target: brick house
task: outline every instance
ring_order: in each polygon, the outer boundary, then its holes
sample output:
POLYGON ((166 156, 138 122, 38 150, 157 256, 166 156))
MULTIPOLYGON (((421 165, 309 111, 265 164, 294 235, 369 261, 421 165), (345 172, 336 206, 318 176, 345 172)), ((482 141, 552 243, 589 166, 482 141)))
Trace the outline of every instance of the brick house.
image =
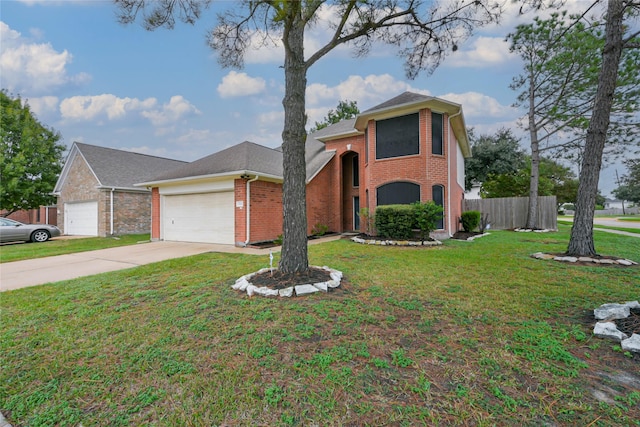
POLYGON ((40 206, 39 208, 24 210, 20 210, 7 215, 7 211, 5 210, 0 211, 0 217, 4 217, 26 224, 42 224, 57 225, 57 206, 40 206))
MULTIPOLYGON (((326 225, 330 231, 340 232, 364 229, 359 217, 360 208, 368 208, 372 212, 380 205, 432 200, 444 207, 444 217, 435 233, 437 238, 445 238, 456 232, 464 195, 464 158, 471 155, 461 105, 444 100, 410 92, 406 92, 358 115, 355 119, 345 120, 309 135, 306 141, 306 161, 308 234, 317 224, 326 225)), ((249 142, 244 142, 139 183, 137 187, 152 188, 152 239, 203 242, 243 245, 273 239, 282 233, 282 153, 280 148, 272 149, 249 142)))
POLYGON ((148 179, 160 170, 169 170, 185 164, 185 162, 75 142, 70 150, 54 190, 57 197, 58 225, 64 234, 69 235, 107 236, 127 234, 148 233, 151 225, 151 191, 146 188, 135 187, 134 184, 148 179))

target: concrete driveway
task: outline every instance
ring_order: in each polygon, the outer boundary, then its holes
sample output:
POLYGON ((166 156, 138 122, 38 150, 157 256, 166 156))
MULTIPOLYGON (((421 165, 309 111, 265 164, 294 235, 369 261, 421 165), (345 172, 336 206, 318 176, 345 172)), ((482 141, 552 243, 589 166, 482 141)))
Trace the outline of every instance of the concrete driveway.
POLYGON ((229 245, 159 241, 78 253, 5 263, 0 264, 0 292, 70 279, 129 268, 169 259, 189 256, 209 252, 219 252, 238 253, 268 256, 269 249, 239 248, 229 245))
MULTIPOLYGON (((129 268, 170 259, 195 255, 208 252, 237 253, 251 255, 259 255, 268 257, 270 249, 238 248, 232 245, 197 243, 157 241, 106 249, 22 261, 18 261, 0 264, 0 292, 92 275, 129 268)), ((316 244, 339 239, 339 235, 309 241, 309 244, 316 244)), ((274 252, 280 252, 280 246, 271 249, 274 252)))

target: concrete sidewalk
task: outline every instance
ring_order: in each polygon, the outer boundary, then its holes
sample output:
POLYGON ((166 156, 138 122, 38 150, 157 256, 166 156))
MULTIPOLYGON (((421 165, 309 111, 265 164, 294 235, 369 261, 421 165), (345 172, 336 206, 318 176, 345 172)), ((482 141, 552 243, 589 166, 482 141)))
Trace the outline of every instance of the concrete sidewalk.
MULTIPOLYGON (((239 248, 232 245, 157 241, 106 249, 22 261, 18 261, 0 264, 0 292, 92 275, 129 268, 170 259, 184 257, 209 252, 237 253, 251 255, 259 255, 268 256, 270 249, 239 248)), ((339 235, 310 241, 309 244, 316 244, 339 239, 339 235)), ((280 252, 280 247, 270 248, 274 252, 280 252)))

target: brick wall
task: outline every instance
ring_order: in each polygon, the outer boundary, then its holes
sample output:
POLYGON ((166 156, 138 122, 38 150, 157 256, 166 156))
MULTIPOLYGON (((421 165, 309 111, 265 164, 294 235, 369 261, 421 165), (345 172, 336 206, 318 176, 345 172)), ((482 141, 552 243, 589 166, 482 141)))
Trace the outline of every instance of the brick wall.
POLYGON ((0 211, 0 216, 27 224, 44 224, 57 225, 57 206, 42 206, 36 209, 24 210, 18 211, 6 216, 6 210, 0 211))
POLYGON ((151 195, 151 240, 160 240, 160 197, 159 188, 153 187, 151 195))
MULTIPOLYGON (((283 217, 282 200, 282 184, 258 180, 250 183, 250 193, 251 197, 250 206, 250 228, 249 238, 250 242, 258 242, 276 239, 282 232, 283 217)), ((246 216, 247 212, 246 205, 246 179, 236 179, 234 183, 236 207, 235 208, 235 238, 236 242, 244 242, 247 240, 246 229, 246 216), (238 202, 242 202, 242 207, 238 207, 238 202)))
MULTIPOLYGON (((114 191, 114 234, 118 235, 129 234, 136 234, 149 233, 151 225, 151 203, 152 197, 151 193, 114 191)), ((110 222, 110 209, 107 214, 107 218, 110 222)), ((106 225, 110 228, 110 223, 106 225)))

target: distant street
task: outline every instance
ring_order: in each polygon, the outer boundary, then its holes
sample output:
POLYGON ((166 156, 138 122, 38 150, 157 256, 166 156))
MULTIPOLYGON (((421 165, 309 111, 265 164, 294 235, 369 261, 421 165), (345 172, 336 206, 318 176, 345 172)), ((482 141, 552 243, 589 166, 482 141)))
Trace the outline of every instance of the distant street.
MULTIPOLYGON (((640 229, 640 221, 621 221, 616 218, 594 218, 594 227, 599 225, 612 227, 625 228, 629 228, 640 229)), ((572 222, 574 218, 562 218, 561 221, 568 221, 572 222)))

